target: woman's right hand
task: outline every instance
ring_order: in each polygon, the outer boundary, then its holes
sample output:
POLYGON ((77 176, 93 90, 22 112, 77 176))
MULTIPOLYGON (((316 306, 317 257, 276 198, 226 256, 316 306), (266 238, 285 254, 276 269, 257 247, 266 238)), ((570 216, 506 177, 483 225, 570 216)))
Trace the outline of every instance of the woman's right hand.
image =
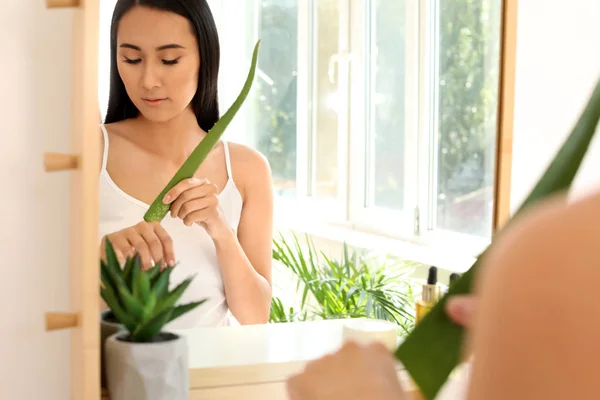
POLYGON ((133 257, 136 251, 139 253, 143 269, 149 269, 156 263, 161 262, 162 265, 174 266, 175 262, 175 257, 173 249, 172 239, 165 229, 157 222, 148 222, 142 221, 135 225, 104 236, 101 243, 101 256, 105 261, 106 251, 106 237, 110 241, 115 251, 119 263, 123 265, 127 257, 133 257))

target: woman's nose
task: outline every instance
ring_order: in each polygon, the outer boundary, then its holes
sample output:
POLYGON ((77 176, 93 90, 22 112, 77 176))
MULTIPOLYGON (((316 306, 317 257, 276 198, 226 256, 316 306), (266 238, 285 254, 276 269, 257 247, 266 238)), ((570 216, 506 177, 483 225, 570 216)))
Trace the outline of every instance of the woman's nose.
POLYGON ((147 63, 143 69, 142 82, 144 89, 149 90, 153 89, 160 86, 160 81, 158 72, 155 67, 147 63))

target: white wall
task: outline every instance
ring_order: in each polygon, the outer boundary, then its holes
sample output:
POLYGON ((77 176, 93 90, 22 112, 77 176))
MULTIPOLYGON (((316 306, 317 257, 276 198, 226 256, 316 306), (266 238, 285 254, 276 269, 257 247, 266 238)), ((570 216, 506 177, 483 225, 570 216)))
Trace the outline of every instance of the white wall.
MULTIPOLYGON (((570 132, 600 76, 600 1, 596 0, 519 0, 517 45, 516 88, 512 176, 511 209, 515 211, 530 191, 570 132)), ((600 131, 596 137, 580 170, 573 188, 574 195, 579 196, 600 188, 600 131)))
POLYGON ((47 10, 42 0, 31 1, 2 1, 0 8, 0 48, 2 52, 0 67, 0 114, 1 118, 0 177, 2 187, 0 201, 1 240, 0 244, 2 284, 0 291, 0 398, 20 400, 64 400, 69 398, 70 384, 70 348, 68 332, 44 332, 44 312, 52 310, 63 311, 69 307, 68 240, 69 175, 65 173, 47 174, 43 171, 43 151, 69 151, 70 101, 70 66, 71 10, 47 10))

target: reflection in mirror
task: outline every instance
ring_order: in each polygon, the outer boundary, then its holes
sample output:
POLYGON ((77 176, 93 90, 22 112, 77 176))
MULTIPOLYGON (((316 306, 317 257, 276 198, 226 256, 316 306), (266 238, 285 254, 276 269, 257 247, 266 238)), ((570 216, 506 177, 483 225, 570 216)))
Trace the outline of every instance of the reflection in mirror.
MULTIPOLYGON (((439 0, 427 2, 388 0, 343 1, 239 0, 168 2, 156 0, 102 0, 101 7, 99 94, 103 159, 100 177, 100 230, 102 253, 106 255, 108 238, 122 267, 126 258, 138 253, 142 270, 151 271, 155 264, 170 271, 171 289, 191 276, 195 277, 178 300, 178 304, 207 300, 163 326, 168 332, 198 328, 356 317, 379 318, 395 322, 405 335, 414 326, 413 278, 427 269, 408 255, 383 261, 377 256, 407 243, 450 248, 464 256, 474 256, 490 241, 493 225, 501 23, 501 0, 439 0), (163 199, 171 205, 171 212, 160 224, 143 222, 145 211, 239 93, 249 70, 253 47, 259 38, 261 43, 254 85, 240 112, 195 174, 196 179, 183 181, 163 199), (298 237, 307 232, 313 234, 309 243, 298 237)), ((121 327, 110 313, 105 313, 107 334, 121 327)), ((440 280, 450 273, 441 266, 440 280)))
MULTIPOLYGON (((184 298, 210 297, 208 303, 174 322, 173 328, 284 320, 269 313, 271 272, 271 221, 277 230, 292 227, 292 232, 315 231, 320 226, 352 227, 357 232, 437 246, 456 244, 465 255, 474 255, 489 242, 493 227, 495 155, 496 151, 501 0, 440 0, 417 7, 414 2, 385 0, 360 2, 276 0, 244 2, 236 15, 226 12, 232 1, 202 1, 163 12, 150 0, 133 7, 131 1, 102 1, 101 12, 99 90, 105 155, 101 178, 101 236, 114 235, 119 258, 138 250, 146 267, 154 261, 178 262, 173 278, 178 282, 189 273, 199 273, 184 298), (224 136, 195 175, 200 181, 182 184, 172 196, 174 215, 166 218, 159 227, 141 222, 149 204, 239 92, 246 74, 255 40, 262 40, 256 77, 250 96, 224 136), (198 7, 203 19, 197 24, 189 19, 189 7, 198 7), (272 216, 271 192, 277 217, 272 216), (202 32, 199 47, 195 32, 202 32)), ((275 282, 276 303, 285 308, 296 305, 293 294, 287 302, 282 298, 294 291, 283 277, 275 282)), ((296 276, 291 261, 284 259, 282 271, 296 276)))

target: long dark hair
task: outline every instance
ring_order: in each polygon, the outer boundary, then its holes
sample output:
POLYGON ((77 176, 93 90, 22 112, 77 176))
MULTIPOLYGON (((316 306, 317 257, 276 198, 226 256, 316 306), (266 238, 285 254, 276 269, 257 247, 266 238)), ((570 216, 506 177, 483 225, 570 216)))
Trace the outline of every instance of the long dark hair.
POLYGON ((108 105, 105 123, 111 123, 137 117, 139 112, 129 97, 117 68, 117 34, 120 20, 126 12, 135 6, 144 6, 167 11, 175 13, 189 20, 192 26, 199 46, 200 66, 197 91, 192 101, 192 106, 199 125, 205 131, 209 131, 219 118, 218 93, 218 74, 220 59, 220 48, 218 34, 211 10, 206 0, 118 0, 114 9, 111 26, 111 38, 110 43, 111 51, 110 86, 108 105))

